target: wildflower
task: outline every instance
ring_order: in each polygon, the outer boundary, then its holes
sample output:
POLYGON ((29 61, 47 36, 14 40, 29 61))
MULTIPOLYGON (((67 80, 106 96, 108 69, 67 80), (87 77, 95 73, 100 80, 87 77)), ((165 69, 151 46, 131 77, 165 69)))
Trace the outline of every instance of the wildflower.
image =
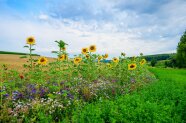
POLYGON ((136 69, 137 65, 135 64, 128 64, 128 70, 132 70, 136 69))
POLYGON ((65 60, 69 59, 67 58, 69 57, 65 54, 62 54, 61 57, 60 55, 58 59, 62 61, 65 60))
POLYGON ((24 79, 24 76, 21 74, 19 75, 20 79, 24 79))
POLYGON ((118 63, 119 61, 119 59, 115 57, 113 58, 113 62, 118 63))
POLYGON ((144 65, 146 62, 145 58, 144 60, 143 58, 140 62, 140 65, 144 65))
POLYGON ((78 57, 75 57, 77 58, 74 58, 74 64, 77 64, 81 62, 82 58, 78 57))
POLYGON ((108 57, 108 54, 107 53, 102 57, 105 59, 109 58, 108 57))
POLYGON ((88 48, 82 48, 82 54, 87 54, 88 50, 88 48))
POLYGON ((34 37, 28 37, 26 41, 28 42, 26 43, 32 45, 35 44, 35 40, 34 37))
POLYGON ((95 45, 91 45, 89 48, 89 51, 92 52, 96 52, 96 46, 95 45))
POLYGON ((39 57, 38 64, 45 65, 46 65, 48 61, 45 57, 41 57, 40 59, 39 57))

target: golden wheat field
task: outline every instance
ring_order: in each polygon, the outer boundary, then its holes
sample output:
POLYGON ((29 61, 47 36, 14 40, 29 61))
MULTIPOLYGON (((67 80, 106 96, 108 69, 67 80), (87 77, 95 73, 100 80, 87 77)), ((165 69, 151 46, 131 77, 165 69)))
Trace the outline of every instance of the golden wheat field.
MULTIPOLYGON (((19 71, 23 69, 23 65, 28 63, 28 58, 19 58, 24 55, 19 55, 5 54, 0 54, 0 65, 1 67, 3 63, 4 64, 8 65, 8 68, 11 69, 19 70, 19 71)), ((48 61, 51 62, 55 61, 55 58, 53 58, 47 57, 48 61)), ((33 56, 33 59, 37 59, 41 56, 33 56)))

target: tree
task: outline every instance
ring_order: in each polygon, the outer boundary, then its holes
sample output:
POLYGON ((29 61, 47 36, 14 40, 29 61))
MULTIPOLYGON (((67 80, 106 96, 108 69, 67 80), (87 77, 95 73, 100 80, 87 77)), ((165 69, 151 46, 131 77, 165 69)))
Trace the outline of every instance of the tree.
POLYGON ((177 66, 180 68, 186 68, 186 30, 180 39, 180 42, 178 43, 177 50, 177 58, 176 56, 177 66))
POLYGON ((154 67, 156 65, 157 61, 158 60, 154 59, 151 61, 151 66, 154 67))

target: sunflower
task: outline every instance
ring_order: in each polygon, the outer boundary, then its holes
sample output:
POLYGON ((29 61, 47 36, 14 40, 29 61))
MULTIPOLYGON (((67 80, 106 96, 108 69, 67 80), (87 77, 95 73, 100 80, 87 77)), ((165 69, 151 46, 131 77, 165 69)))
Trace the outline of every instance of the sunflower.
POLYGON ((87 54, 86 53, 86 58, 89 59, 91 57, 87 54))
POLYGON ((59 57, 58 59, 62 61, 65 60, 69 59, 67 58, 69 57, 65 54, 64 54, 60 56, 59 57))
POLYGON ((64 48, 60 48, 60 50, 66 51, 66 47, 62 47, 64 48))
POLYGON ((98 61, 100 61, 103 57, 102 56, 98 56, 98 61))
POLYGON ((140 62, 140 65, 144 65, 146 62, 145 58, 144 60, 143 58, 140 62))
POLYGON ((110 68, 112 68, 111 64, 109 63, 106 65, 110 68))
POLYGON ((132 70, 136 69, 137 65, 135 63, 133 64, 128 64, 128 70, 132 70))
POLYGON ((113 62, 118 63, 119 61, 119 59, 115 57, 113 58, 113 62))
POLYGON ((88 48, 82 48, 82 54, 87 54, 88 50, 88 48))
POLYGON ((28 42, 26 43, 31 45, 35 44, 35 38, 33 37, 29 37, 25 40, 28 42))
POLYGON ((109 58, 108 57, 108 54, 107 53, 102 57, 105 59, 109 58))
POLYGON ((82 58, 78 57, 75 57, 77 58, 74 58, 74 64, 77 64, 81 62, 82 58))
POLYGON ((96 45, 92 45, 89 47, 89 51, 92 52, 96 52, 96 45))
POLYGON ((40 57, 38 61, 38 64, 45 65, 47 64, 48 60, 44 57, 40 57))

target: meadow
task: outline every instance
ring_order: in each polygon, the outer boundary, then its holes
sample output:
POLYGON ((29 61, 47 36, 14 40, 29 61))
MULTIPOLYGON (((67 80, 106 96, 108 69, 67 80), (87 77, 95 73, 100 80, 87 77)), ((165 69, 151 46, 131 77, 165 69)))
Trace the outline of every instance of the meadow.
POLYGON ((20 58, 11 56, 10 62, 1 60, 0 78, 1 82, 0 87, 0 92, 1 96, 0 101, 1 106, 0 107, 1 114, 0 119, 1 122, 54 122, 131 122, 184 122, 184 118, 186 103, 185 93, 186 87, 185 78, 186 72, 185 70, 163 69, 148 68, 142 52, 139 56, 128 58, 125 53, 121 53, 121 56, 113 57, 110 63, 105 62, 108 58, 110 54, 96 54, 97 49, 96 45, 91 45, 84 48, 80 48, 81 52, 70 59, 66 49, 68 45, 63 40, 55 41, 59 48, 51 52, 56 54, 56 58, 52 59, 41 56, 33 56, 35 42, 34 37, 28 37, 24 48, 28 49, 28 53, 20 58), (14 67, 11 66, 13 61, 14 67))

